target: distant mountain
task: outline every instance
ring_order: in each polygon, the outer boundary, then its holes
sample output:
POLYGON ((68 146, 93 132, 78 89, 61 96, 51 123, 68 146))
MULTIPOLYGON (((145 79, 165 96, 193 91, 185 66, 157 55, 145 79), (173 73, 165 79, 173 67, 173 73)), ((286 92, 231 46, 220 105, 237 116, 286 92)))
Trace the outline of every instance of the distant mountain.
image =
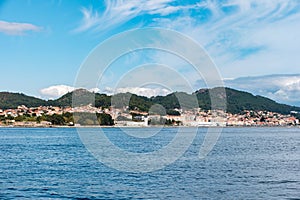
POLYGON ((48 105, 65 107, 66 106, 72 106, 72 97, 76 97, 73 105, 84 105, 91 104, 97 107, 107 107, 111 106, 111 101, 115 107, 122 107, 128 105, 130 110, 138 110, 148 112, 151 107, 156 104, 159 104, 163 106, 169 114, 174 114, 174 109, 183 107, 188 109, 193 108, 198 104, 201 109, 208 110, 211 108, 211 102, 210 97, 212 96, 215 102, 222 102, 227 101, 227 111, 231 113, 239 113, 245 110, 259 110, 277 112, 283 114, 287 114, 293 111, 300 111, 300 107, 291 106, 283 104, 280 104, 270 99, 260 96, 256 96, 250 93, 236 90, 229 88, 225 88, 226 95, 221 92, 220 88, 215 88, 211 89, 200 89, 192 94, 188 94, 183 92, 176 92, 163 96, 158 96, 149 98, 129 93, 125 93, 117 94, 113 96, 109 96, 105 94, 93 93, 83 89, 76 90, 72 92, 68 93, 57 99, 48 101, 16 93, 0 92, 0 109, 15 108, 20 105, 25 105, 29 107, 34 107, 42 105, 48 105))

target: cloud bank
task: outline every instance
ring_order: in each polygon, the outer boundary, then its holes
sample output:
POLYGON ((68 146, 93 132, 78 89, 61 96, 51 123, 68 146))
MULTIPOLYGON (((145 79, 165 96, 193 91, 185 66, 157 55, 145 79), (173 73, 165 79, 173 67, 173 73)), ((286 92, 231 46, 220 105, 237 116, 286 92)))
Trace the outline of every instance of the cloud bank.
POLYGON ((64 85, 54 85, 56 86, 51 86, 47 88, 42 89, 40 90, 40 94, 45 97, 48 98, 54 99, 59 97, 69 92, 71 92, 76 89, 75 88, 70 86, 64 85))
MULTIPOLYGON (((158 88, 138 87, 126 87, 118 88, 114 89, 114 88, 107 87, 102 91, 101 91, 97 88, 87 89, 91 92, 97 93, 101 92, 110 95, 121 93, 125 93, 127 92, 138 95, 143 96, 149 97, 161 95, 166 95, 172 92, 167 89, 163 88, 158 88)), ((45 88, 41 89, 40 92, 41 96, 48 99, 55 99, 60 97, 79 88, 71 87, 73 86, 61 85, 55 85, 45 88)))
POLYGON ((164 96, 171 93, 172 92, 164 88, 156 88, 138 87, 129 87, 117 88, 115 89, 107 87, 103 92, 110 95, 114 94, 123 93, 127 93, 127 92, 141 96, 150 97, 148 98, 155 96, 161 95, 164 96))
MULTIPOLYGON (((49 86, 51 87, 44 88, 40 90, 40 95, 41 93, 42 97, 49 99, 55 99, 61 97, 63 95, 73 91, 80 88, 71 87, 73 86, 61 85, 55 85, 53 86, 49 86)), ((93 88, 88 90, 91 92, 99 92, 99 89, 95 88, 93 88)))

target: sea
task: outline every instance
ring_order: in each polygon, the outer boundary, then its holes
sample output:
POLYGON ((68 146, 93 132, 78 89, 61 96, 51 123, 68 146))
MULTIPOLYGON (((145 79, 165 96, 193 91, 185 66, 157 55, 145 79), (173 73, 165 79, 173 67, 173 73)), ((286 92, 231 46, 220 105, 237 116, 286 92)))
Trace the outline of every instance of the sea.
MULTIPOLYGON (((0 199, 141 199, 179 199, 183 200, 198 199, 300 199, 300 128, 278 127, 263 127, 223 128, 220 136, 207 156, 203 158, 199 158, 199 151, 210 128, 200 128, 196 129, 184 128, 182 140, 186 139, 191 141, 186 150, 173 161, 160 168, 141 171, 128 171, 117 168, 103 160, 99 156, 113 157, 118 156, 103 148, 101 155, 95 156, 91 150, 87 148, 76 128, 2 128, 0 130, 0 199)), ((155 152, 167 147, 170 142, 175 138, 179 128, 169 127, 158 127, 154 128, 91 128, 84 130, 106 135, 107 139, 121 151, 131 152, 141 157, 148 153, 155 152), (136 137, 138 132, 142 137, 136 137)), ((130 163, 128 167, 138 164, 131 161, 131 157, 123 157, 125 163, 130 163)), ((167 161, 168 153, 161 156, 161 162, 167 161)), ((177 151, 174 146, 170 151, 177 151)), ((147 161, 144 168, 148 168, 147 161)))

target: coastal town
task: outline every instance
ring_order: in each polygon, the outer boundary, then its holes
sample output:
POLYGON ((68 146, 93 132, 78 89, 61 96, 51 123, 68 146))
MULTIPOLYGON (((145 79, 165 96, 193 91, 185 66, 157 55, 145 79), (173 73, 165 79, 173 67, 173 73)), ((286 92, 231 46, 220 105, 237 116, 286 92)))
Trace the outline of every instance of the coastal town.
POLYGON ((175 109, 177 115, 159 114, 151 113, 134 110, 129 110, 129 107, 119 108, 110 107, 108 108, 97 108, 90 105, 75 107, 63 107, 47 106, 33 107, 29 108, 23 105, 21 105, 14 109, 8 109, 4 110, 0 109, 0 126, 5 127, 47 127, 68 126, 73 127, 93 125, 99 125, 91 120, 92 119, 76 120, 76 115, 80 116, 82 114, 90 114, 90 116, 103 115, 110 117, 110 123, 103 122, 101 125, 120 127, 120 126, 137 127, 157 126, 158 125, 177 126, 210 127, 219 126, 223 127, 228 126, 293 126, 300 126, 299 120, 292 114, 297 114, 297 112, 292 112, 286 115, 267 111, 256 111, 246 110, 241 113, 237 114, 228 113, 218 110, 213 111, 209 110, 206 111, 199 108, 190 110, 175 109), (62 120, 60 123, 54 116, 62 120))

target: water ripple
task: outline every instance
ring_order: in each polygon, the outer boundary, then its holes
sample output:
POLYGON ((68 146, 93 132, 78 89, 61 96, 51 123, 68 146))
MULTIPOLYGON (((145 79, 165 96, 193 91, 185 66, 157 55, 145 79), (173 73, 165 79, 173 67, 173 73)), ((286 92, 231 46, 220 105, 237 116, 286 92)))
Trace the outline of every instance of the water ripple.
MULTIPOLYGON (((123 173, 107 167, 95 160, 82 144, 74 128, 50 129, 28 129, 0 128, 0 199, 148 199, 294 199, 300 199, 300 129, 268 128, 226 128, 212 152, 203 160, 198 160, 198 152, 204 137, 206 129, 199 129, 199 133, 186 153, 174 163, 161 170, 145 174, 133 173, 123 173)), ((148 140, 136 139, 125 136, 120 137, 119 129, 106 129, 110 139, 123 149, 135 152, 146 152, 155 150, 167 144, 174 135, 174 128, 170 129, 166 128, 163 132, 148 140)), ((185 137, 189 137, 188 128, 185 137)))

